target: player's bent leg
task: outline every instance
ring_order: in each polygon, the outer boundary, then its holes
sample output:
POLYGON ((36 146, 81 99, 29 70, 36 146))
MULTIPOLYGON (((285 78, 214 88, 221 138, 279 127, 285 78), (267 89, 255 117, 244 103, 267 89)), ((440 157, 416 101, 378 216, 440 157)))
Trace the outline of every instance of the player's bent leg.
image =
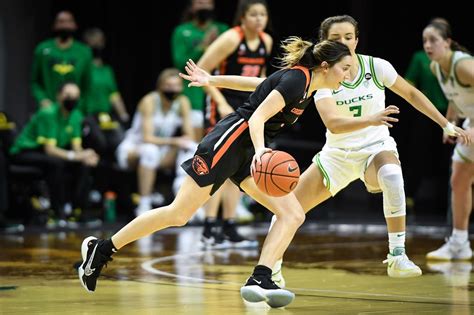
POLYGON ((280 257, 281 257, 291 241, 297 229, 304 221, 304 213, 295 196, 291 193, 288 195, 278 198, 270 197, 259 191, 251 178, 248 178, 241 183, 241 187, 253 198, 276 214, 278 220, 268 234, 263 247, 259 263, 255 268, 252 275, 241 289, 241 294, 242 298, 249 302, 259 302, 264 301, 272 307, 282 307, 287 305, 292 302, 295 296, 292 292, 280 288, 271 280, 272 270, 270 269, 280 257))
POLYGON ((98 239, 92 236, 83 240, 81 247, 81 253, 83 261, 78 270, 80 280, 85 289, 90 292, 95 291, 97 280, 104 265, 108 262, 112 260, 111 256, 116 251, 131 242, 155 232, 170 226, 182 226, 188 221, 196 210, 209 199, 212 186, 207 186, 202 188, 197 185, 192 178, 188 176, 184 181, 174 201, 170 205, 148 211, 144 214, 137 217, 129 223, 108 240, 98 239), (188 198, 191 194, 194 198, 188 198))
MULTIPOLYGON (((316 163, 312 163, 303 173, 300 177, 298 184, 294 191, 295 196, 300 203, 306 213, 324 201, 330 198, 331 194, 324 185, 324 178, 320 169, 316 163)), ((282 273, 282 268, 283 258, 280 258, 274 265, 272 269, 272 279, 280 288, 284 288, 287 285, 282 273)), ((273 215, 269 229, 270 231, 277 219, 276 215, 273 215)))

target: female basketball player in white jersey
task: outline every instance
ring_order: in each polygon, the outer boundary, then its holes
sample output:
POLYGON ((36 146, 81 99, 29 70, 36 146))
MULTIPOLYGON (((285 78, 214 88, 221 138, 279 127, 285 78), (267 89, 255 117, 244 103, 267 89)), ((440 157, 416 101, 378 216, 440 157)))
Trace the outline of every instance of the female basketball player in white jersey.
MULTIPOLYGON (((451 30, 449 24, 440 22, 432 22, 423 30, 423 45, 427 54, 432 61, 431 68, 449 102, 447 117, 449 121, 456 121, 458 116, 465 119, 463 127, 470 135, 474 134, 474 59, 467 50, 452 39, 451 30)), ((453 153, 451 182, 452 192, 451 196, 453 221, 453 228, 452 235, 442 247, 427 254, 427 259, 439 259, 443 260, 460 259, 472 259, 472 252, 468 238, 468 232, 469 220, 472 207, 472 186, 474 182, 474 144, 467 145, 458 141, 453 153)), ((444 137, 446 141, 450 141, 449 137, 444 137)))
MULTIPOLYGON (((347 45, 351 51, 354 65, 350 70, 350 79, 337 90, 318 90, 315 96, 316 105, 319 113, 327 128, 327 142, 322 151, 315 156, 312 165, 303 173, 294 193, 306 212, 336 194, 354 180, 361 179, 366 185, 369 192, 383 192, 384 213, 387 223, 389 238, 389 254, 384 262, 388 263, 387 272, 390 277, 412 277, 421 275, 421 269, 408 259, 405 253, 405 199, 403 179, 395 141, 390 135, 388 129, 398 119, 387 116, 398 112, 398 108, 392 105, 385 108, 385 87, 389 88, 439 125, 447 134, 459 136, 462 143, 471 141, 464 131, 448 122, 422 93, 399 76, 391 64, 385 60, 355 53, 358 40, 358 24, 352 17, 346 15, 327 18, 320 26, 320 40, 329 39, 339 41, 347 45), (382 124, 378 122, 380 117, 384 119, 382 124)), ((284 287, 280 261, 273 267, 273 281, 284 287)), ((249 80, 249 84, 259 84, 257 79, 249 80)))
MULTIPOLYGON (((319 90, 315 96, 316 106, 321 117, 328 129, 326 135, 327 141, 321 152, 314 157, 312 165, 304 172, 294 193, 307 212, 325 200, 336 194, 354 180, 359 179, 364 182, 368 191, 372 193, 382 192, 384 214, 387 224, 389 244, 389 252, 387 256, 387 272, 390 277, 414 277, 422 274, 422 270, 410 260, 405 253, 405 232, 406 212, 404 184, 396 143, 389 133, 388 128, 393 126, 388 122, 381 126, 368 126, 364 118, 385 109, 385 88, 388 88, 403 98, 415 108, 438 124, 448 134, 460 134, 460 142, 470 141, 465 132, 448 122, 422 93, 402 78, 387 60, 356 54, 359 31, 357 21, 349 15, 328 17, 320 24, 319 38, 339 41, 347 45, 352 52, 354 66, 350 71, 350 79, 337 90, 319 90), (344 121, 349 117, 361 117, 358 123, 344 121)), ((279 260, 273 269, 275 283, 284 284, 279 260)))

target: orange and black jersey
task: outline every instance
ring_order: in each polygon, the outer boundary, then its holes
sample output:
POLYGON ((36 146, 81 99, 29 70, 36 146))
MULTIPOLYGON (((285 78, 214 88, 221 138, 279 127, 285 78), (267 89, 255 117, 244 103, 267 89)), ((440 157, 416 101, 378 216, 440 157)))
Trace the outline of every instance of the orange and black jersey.
POLYGON ((255 153, 248 126, 248 121, 257 108, 261 104, 271 91, 276 90, 280 92, 285 101, 285 105, 280 112, 276 114, 265 123, 264 133, 266 145, 284 126, 293 124, 303 112, 306 107, 311 101, 313 94, 308 95, 308 90, 310 83, 311 75, 308 69, 303 67, 295 67, 275 72, 259 85, 246 102, 233 113, 228 115, 217 123, 213 129, 203 138, 196 151, 194 157, 184 162, 181 167, 188 173, 201 188, 212 184, 211 195, 229 178, 237 185, 250 176, 250 166, 255 153))
POLYGON ((265 124, 264 132, 266 137, 272 138, 284 127, 295 123, 312 99, 314 94, 308 95, 308 90, 311 77, 310 71, 306 68, 297 66, 289 69, 283 69, 276 72, 271 75, 257 87, 255 91, 251 94, 246 102, 235 111, 248 121, 257 108, 273 90, 277 90, 283 97, 285 101, 285 106, 281 111, 269 119, 265 124))
MULTIPOLYGON (((252 50, 248 47, 243 30, 239 25, 233 28, 239 35, 241 40, 237 47, 237 49, 221 63, 216 74, 235 75, 254 77, 261 77, 269 57, 269 55, 263 39, 263 33, 259 34, 260 42, 256 50, 252 50)), ((245 92, 226 89, 221 89, 222 93, 226 98, 231 106, 235 109, 243 104, 238 100, 244 100, 248 97, 249 93, 245 92), (237 102, 231 102, 234 98, 237 102)))

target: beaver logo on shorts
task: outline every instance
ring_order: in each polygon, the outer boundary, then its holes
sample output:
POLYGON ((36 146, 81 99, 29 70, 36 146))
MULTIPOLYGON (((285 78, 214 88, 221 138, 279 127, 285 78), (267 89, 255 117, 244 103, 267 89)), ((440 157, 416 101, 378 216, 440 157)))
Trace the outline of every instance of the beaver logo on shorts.
POLYGON ((207 175, 209 172, 209 168, 203 158, 197 155, 195 155, 192 162, 192 167, 196 174, 201 175, 207 175))

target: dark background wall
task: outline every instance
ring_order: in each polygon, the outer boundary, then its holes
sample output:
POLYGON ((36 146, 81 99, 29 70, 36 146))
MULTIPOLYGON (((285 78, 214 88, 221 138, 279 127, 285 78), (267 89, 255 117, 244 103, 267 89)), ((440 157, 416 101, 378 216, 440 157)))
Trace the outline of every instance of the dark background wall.
MULTIPOLYGON (((106 58, 115 70, 119 87, 129 110, 133 112, 140 97, 153 88, 158 71, 171 65, 170 48, 170 37, 173 29, 179 22, 188 0, 160 1, 123 1, 97 0, 93 1, 25 0, 0 0, 0 110, 6 110, 16 120, 24 123, 35 108, 29 86, 29 74, 35 45, 49 36, 53 19, 58 10, 67 9, 74 13, 79 26, 79 37, 87 27, 98 26, 105 31, 107 38, 106 58)), ((425 9, 421 10, 412 7, 413 1, 380 2, 376 1, 317 1, 301 0, 281 1, 268 0, 273 24, 273 35, 276 43, 288 35, 297 35, 307 38, 315 37, 319 23, 327 16, 349 13, 359 21, 361 32, 358 50, 363 53, 381 57, 390 61, 403 76, 413 51, 422 49, 421 34, 423 28, 431 18, 438 16, 446 17, 452 24, 454 39, 474 51, 472 15, 465 7, 465 1, 452 1, 440 5, 419 4, 425 9)), ((410 156, 419 157, 423 153, 413 150, 419 140, 412 132, 418 119, 425 120, 393 93, 387 91, 387 104, 396 104, 402 108, 401 121, 391 132, 398 142, 401 155, 405 157, 410 171, 410 156)), ((324 142, 324 128, 312 108, 299 126, 299 136, 311 141, 324 142)), ((237 0, 216 0, 217 19, 229 24, 233 22, 237 0)), ((443 196, 439 209, 445 209, 446 195, 441 188, 443 196)), ((442 181, 446 189, 446 175, 442 175, 442 181)), ((426 155, 425 159, 438 159, 426 155)))

